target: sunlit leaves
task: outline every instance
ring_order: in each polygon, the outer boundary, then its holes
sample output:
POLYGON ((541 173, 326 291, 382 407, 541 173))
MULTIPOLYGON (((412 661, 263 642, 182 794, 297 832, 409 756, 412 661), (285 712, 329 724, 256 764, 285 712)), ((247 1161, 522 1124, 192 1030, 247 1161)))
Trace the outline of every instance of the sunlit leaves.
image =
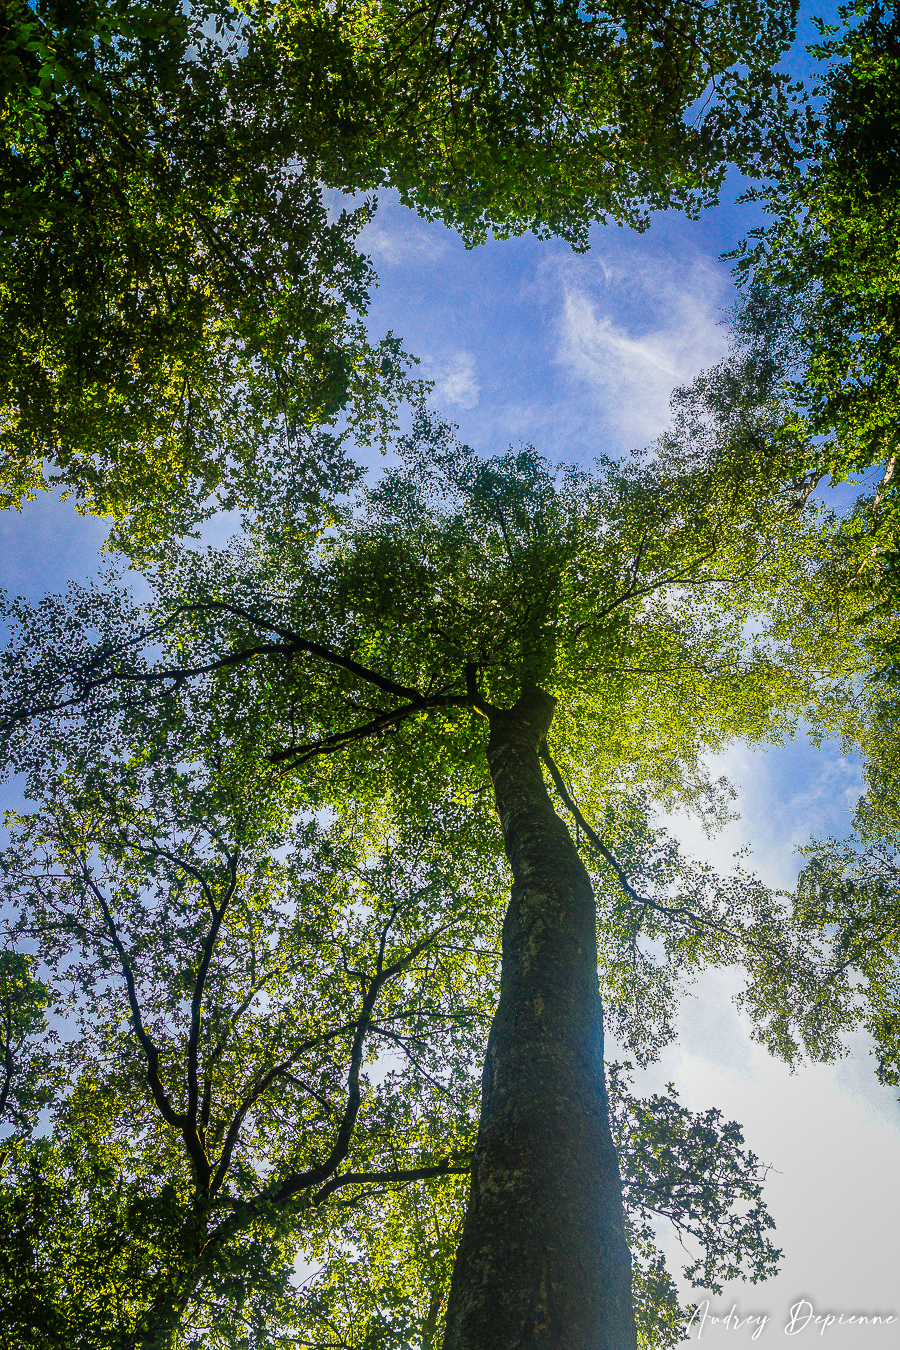
POLYGON ((654 14, 629 4, 558 4, 546 12, 516 2, 463 4, 438 0, 423 6, 395 2, 327 7, 288 0, 272 5, 261 43, 277 52, 286 93, 305 151, 327 182, 355 189, 391 183, 407 204, 460 230, 469 243, 482 240, 489 229, 501 237, 533 229, 538 235, 561 234, 583 248, 591 222, 608 217, 644 228, 649 208, 672 205, 694 211, 715 197, 729 160, 751 172, 787 151, 785 131, 794 117, 786 84, 770 68, 790 39, 794 9, 781 4, 676 5, 654 14), (697 101, 709 94, 711 102, 697 116, 697 101))
POLYGON ((263 814, 209 763, 188 768, 164 729, 125 756, 121 739, 102 756, 79 757, 75 733, 62 772, 44 767, 41 809, 14 821, 3 861, 9 939, 37 947, 49 980, 39 991, 68 1029, 53 1058, 58 1087, 52 1141, 9 1154, 6 1181, 21 1188, 22 1204, 6 1206, 13 1247, 32 1220, 40 1226, 36 1260, 58 1265, 67 1290, 30 1269, 20 1300, 40 1322, 42 1299, 72 1344, 143 1345, 184 1324, 226 1346, 234 1317, 254 1344, 265 1344, 267 1318, 291 1319, 290 1253, 328 1219, 319 1215, 382 1186, 466 1168, 477 1101, 476 1069, 494 989, 497 869, 477 870, 445 848, 453 810, 385 830, 364 820, 327 828, 312 819, 263 814), (59 1189, 68 1230, 51 1212, 59 1189))
POLYGON ((43 484, 41 461, 50 462, 50 481, 74 492, 81 509, 112 517, 117 539, 139 552, 187 530, 218 506, 240 505, 243 485, 261 459, 288 460, 316 525, 354 476, 334 435, 309 438, 310 428, 335 427, 342 412, 362 439, 377 441, 389 432, 408 364, 395 338, 371 345, 361 318, 374 276, 354 242, 370 208, 328 214, 315 173, 296 161, 292 140, 259 100, 259 65, 248 53, 240 15, 228 5, 182 9, 178 4, 100 0, 73 13, 51 2, 10 7, 2 32, 2 133, 4 238, 0 251, 0 505, 15 505, 43 484))

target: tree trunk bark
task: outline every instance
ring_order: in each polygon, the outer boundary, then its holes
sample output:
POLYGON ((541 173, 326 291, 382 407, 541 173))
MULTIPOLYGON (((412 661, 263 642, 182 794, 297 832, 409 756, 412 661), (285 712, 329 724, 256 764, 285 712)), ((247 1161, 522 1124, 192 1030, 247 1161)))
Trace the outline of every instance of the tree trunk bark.
POLYGON ((467 1211, 449 1296, 444 1350, 635 1350, 636 1337, 631 1292, 631 1262, 625 1236, 618 1162, 611 1135, 603 1066, 602 1008, 598 989, 595 904, 590 880, 565 825, 556 815, 545 786, 538 751, 551 723, 555 700, 533 687, 509 711, 491 710, 488 761, 514 883, 504 925, 500 1000, 489 1037, 483 1076, 481 1115, 467 1211))

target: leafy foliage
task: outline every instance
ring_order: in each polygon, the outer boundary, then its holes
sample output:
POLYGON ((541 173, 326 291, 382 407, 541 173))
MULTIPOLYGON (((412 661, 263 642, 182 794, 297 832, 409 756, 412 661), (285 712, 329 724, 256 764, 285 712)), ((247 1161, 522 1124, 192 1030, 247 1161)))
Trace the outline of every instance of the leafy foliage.
POLYGON ((113 517, 117 539, 139 549, 186 530, 217 506, 239 503, 242 483, 260 457, 288 458, 318 514, 354 477, 334 436, 319 434, 308 444, 309 428, 332 425, 348 406, 351 426, 369 440, 387 434, 408 362, 393 337, 373 348, 361 323, 374 273, 354 245, 369 208, 340 212, 330 221, 314 173, 291 160, 290 143, 258 98, 259 65, 247 55, 240 14, 226 4, 184 8, 167 0, 101 0, 80 6, 18 0, 7 8, 0 37, 4 238, 0 247, 0 503, 14 506, 43 485, 42 459, 56 466, 54 482, 75 492, 82 509, 113 517))
MULTIPOLYGON (((24 1117, 4 1153, 0 1192, 5 1330, 26 1345, 116 1347, 167 1345, 269 1346, 274 1335, 302 1334, 312 1344, 358 1346, 436 1344, 463 1210, 481 1050, 493 1001, 503 874, 495 843, 449 802, 397 833, 396 823, 346 813, 331 826, 279 814, 269 798, 239 795, 216 759, 200 762, 190 728, 136 724, 145 739, 127 746, 121 727, 100 760, 83 725, 73 726, 30 781, 42 808, 13 819, 2 863, 12 940, 36 944, 50 979, 30 996, 65 1019, 66 1037, 45 1047, 57 1085, 51 1137, 29 1143, 24 1117), (291 1264, 298 1246, 322 1266, 308 1287, 296 1289, 291 1264)), ((685 1114, 634 1101, 614 1077, 620 1151, 632 1188, 627 1193, 651 1268, 636 1268, 649 1345, 661 1346, 659 1290, 671 1288, 644 1222, 647 1205, 690 1226, 707 1249, 707 1275, 726 1259, 732 1274, 752 1247, 751 1223, 731 1214, 741 1156, 731 1149, 732 1173, 710 1175, 710 1123, 684 1130, 685 1114)), ((40 1030, 31 1015, 21 1019, 21 1031, 40 1030)), ((27 964, 12 957, 21 984, 27 964)))
POLYGON ((494 233, 561 234, 583 249, 591 223, 608 217, 644 228, 650 210, 675 204, 694 214, 715 197, 730 161, 753 173, 792 158, 793 90, 772 68, 791 38, 795 6, 780 0, 678 5, 656 14, 628 4, 557 5, 545 14, 526 4, 325 4, 318 0, 261 5, 212 0, 185 10, 173 0, 91 0, 74 8, 64 0, 12 0, 0 27, 4 239, 0 244, 0 504, 17 505, 44 485, 42 460, 53 466, 52 483, 74 492, 82 509, 112 517, 114 541, 141 555, 217 508, 239 505, 245 480, 289 457, 318 520, 349 482, 335 427, 382 444, 407 389, 407 360, 392 334, 373 347, 362 324, 374 273, 354 245, 372 203, 328 218, 321 183, 356 193, 389 184, 422 213, 459 228, 470 245, 494 233))
MULTIPOLYGON (((572 813, 598 885, 602 982, 611 1014, 636 1055, 646 1059, 669 1037, 677 984, 705 961, 734 961, 773 913, 767 893, 748 877, 726 883, 687 862, 652 821, 659 806, 696 803, 711 824, 727 809, 728 790, 705 777, 700 756, 738 734, 761 740, 787 735, 797 714, 853 731, 863 715, 843 698, 859 671, 859 647, 839 630, 826 656, 789 622, 821 551, 821 523, 811 503, 798 510, 790 465, 748 468, 704 443, 558 476, 530 449, 481 462, 440 424, 420 420, 391 469, 326 538, 297 540, 290 523, 262 516, 256 538, 224 551, 175 555, 156 573, 157 600, 142 610, 110 582, 9 609, 19 635, 6 654, 6 750, 42 811, 18 823, 6 875, 24 904, 23 926, 56 970, 72 972, 68 1014, 79 1021, 78 1058, 110 1089, 112 1136, 132 1130, 138 1100, 148 1141, 126 1180, 148 1194, 155 1256, 142 1267, 167 1273, 170 1318, 233 1305, 219 1283, 267 1243, 275 1270, 289 1236, 325 1261, 323 1275, 276 1316, 315 1323, 322 1345, 434 1334, 461 1195, 432 1181, 417 1198, 393 1184, 464 1169, 474 1123, 474 1075, 490 1007, 502 867, 478 711, 514 701, 523 682, 538 680, 558 699, 546 761, 562 805, 572 813), (405 1066, 354 1096, 354 1072, 364 1082, 366 1046, 402 1051, 405 1066), (420 1253, 411 1233, 427 1221, 431 1235, 420 1253), (122 1025, 131 971, 130 1029, 122 1025), (363 1008, 377 984, 377 1011, 363 1008)), ((715 1113, 693 1119, 669 1095, 643 1104, 622 1128, 623 1150, 633 1150, 638 1302, 658 1344, 674 1344, 683 1319, 646 1225, 650 1211, 665 1213, 703 1244, 702 1279, 771 1266, 756 1162, 715 1113)), ((158 1293, 145 1289, 130 1315, 133 1330, 158 1293)))
MULTIPOLYGON (((751 475, 783 462, 794 498, 790 509, 800 515, 816 497, 827 499, 828 473, 838 480, 855 468, 862 491, 849 507, 825 511, 817 560, 797 573, 791 605, 770 618, 810 660, 828 661, 842 645, 856 648, 856 675, 844 698, 860 713, 853 728, 844 722, 845 744, 863 751, 866 792, 859 802, 851 838, 814 840, 802 851, 806 860, 793 897, 775 893, 755 882, 730 910, 705 909, 705 922, 718 926, 721 959, 739 961, 750 974, 741 1002, 754 1020, 756 1037, 791 1064, 803 1057, 830 1060, 847 1052, 847 1034, 864 1027, 873 1035, 880 1078, 890 1083, 897 1052, 896 854, 898 831, 897 653, 900 648, 892 468, 870 463, 861 450, 855 459, 841 456, 849 443, 825 406, 826 385, 801 385, 802 363, 811 353, 800 328, 780 325, 793 314, 790 287, 804 280, 787 276, 788 255, 772 232, 759 245, 772 250, 743 309, 732 356, 676 394, 674 425, 663 441, 676 450, 723 454, 751 475), (809 410, 818 395, 821 418, 809 410)), ((826 343, 829 337, 809 308, 809 339, 826 343)), ((835 74, 838 84, 854 79, 852 63, 835 74)), ((862 24, 854 41, 863 44, 872 33, 862 24)), ((843 292, 849 306, 853 296, 849 282, 843 292)), ((872 389, 873 411, 882 396, 872 389)))
POLYGON ((759 891, 739 880, 729 889, 710 873, 687 864, 652 824, 653 811, 678 804, 715 816, 725 806, 721 788, 705 777, 700 756, 736 735, 777 740, 800 712, 823 728, 857 732, 861 715, 844 697, 865 658, 851 633, 837 629, 825 649, 796 618, 821 542, 814 512, 796 513, 791 480, 744 476, 743 467, 700 450, 632 465, 601 464, 595 476, 567 470, 558 482, 532 451, 480 462, 436 424, 419 423, 417 437, 400 447, 408 463, 364 496, 360 513, 319 543, 302 545, 269 529, 269 542, 206 555, 186 554, 157 575, 161 605, 145 617, 109 586, 10 610, 22 637, 7 655, 8 747, 18 768, 37 765, 70 717, 85 718, 85 744, 100 753, 119 726, 129 738, 148 722, 217 747, 226 778, 262 799, 302 801, 341 812, 345 801, 363 802, 376 820, 429 814, 435 801, 456 800, 480 822, 475 847, 494 830, 491 794, 481 764, 480 699, 512 703, 524 676, 539 678, 558 700, 551 736, 554 759, 582 813, 607 840, 606 853, 592 854, 601 894, 600 946, 607 1000, 638 1054, 667 1040, 676 969, 736 948, 724 914, 756 914, 759 891), (653 944, 661 940, 666 957, 657 975, 653 944))
POLYGON ((246 811, 212 776, 190 778, 164 744, 124 762, 47 775, 43 809, 14 822, 3 862, 7 893, 18 909, 9 937, 36 943, 52 979, 45 994, 70 1031, 53 1058, 68 1087, 58 1104, 52 1142, 14 1149, 7 1159, 8 1178, 22 1189, 7 1218, 22 1245, 35 1209, 50 1211, 60 1190, 66 1198, 53 1222, 40 1226, 31 1268, 33 1306, 20 1315, 43 1325, 42 1298, 62 1320, 61 1345, 164 1345, 185 1318, 213 1344, 231 1345, 235 1318, 252 1344, 267 1344, 266 1320, 278 1309, 290 1320, 289 1260, 303 1221, 331 1199, 465 1169, 476 1096, 474 1069, 493 990, 493 953, 487 942, 497 915, 483 877, 455 864, 426 821, 384 844, 380 855, 361 854, 347 830, 300 823, 280 832, 246 811), (48 1281, 38 1276, 50 1264, 59 1269, 48 1281), (68 1229, 82 1207, 90 1217, 68 1229))
POLYGON ((725 1122, 716 1108, 693 1114, 680 1104, 674 1085, 668 1083, 666 1092, 636 1103, 625 1087, 630 1065, 610 1067, 610 1094, 627 1203, 642 1241, 650 1239, 654 1215, 669 1220, 681 1240, 692 1237, 704 1251, 685 1268, 684 1274, 694 1285, 720 1292, 723 1281, 734 1279, 749 1267, 746 1277, 755 1282, 775 1275, 780 1254, 765 1235, 774 1225, 762 1201, 762 1187, 767 1171, 752 1152, 742 1151, 743 1136, 736 1122, 725 1122), (733 1213, 733 1205, 746 1201, 748 1209, 733 1213))
POLYGON ((50 1000, 50 991, 44 983, 32 977, 33 960, 23 953, 15 950, 2 950, 0 954, 0 1085, 0 1121, 8 1121, 18 1130, 33 1128, 38 1112, 52 1097, 52 1074, 44 1035, 47 1031, 45 1010, 50 1000))
POLYGON ((867 505, 865 533, 876 536, 870 565, 895 571, 897 522, 896 428, 900 369, 898 362, 898 175, 896 157, 900 31, 895 7, 859 3, 841 9, 844 29, 822 27, 823 41, 811 49, 826 65, 822 78, 825 106, 806 148, 808 159, 803 168, 781 176, 761 196, 772 219, 767 228, 753 232, 735 254, 746 297, 735 315, 738 338, 769 367, 772 396, 781 403, 779 437, 794 445, 807 473, 839 479, 879 466, 880 484, 867 505))
POLYGON ((583 249, 591 223, 607 217, 644 229, 651 209, 675 205, 692 213, 715 198, 730 160, 751 173, 791 154, 789 133, 797 120, 791 86, 771 69, 792 38, 795 7, 776 3, 682 4, 655 11, 627 3, 563 3, 546 10, 508 0, 466 6, 453 0, 322 7, 304 0, 276 3, 261 42, 271 42, 304 156, 333 185, 357 190, 391 184, 407 204, 460 230, 469 244, 483 240, 488 228, 501 237, 531 229, 539 235, 560 234, 583 249))
POLYGON ((878 1080, 896 1086, 900 1083, 900 955, 898 944, 900 892, 900 859, 898 855, 896 707, 884 702, 875 721, 883 737, 865 771, 870 785, 858 804, 852 834, 846 839, 814 839, 800 851, 806 859, 788 908, 778 897, 770 897, 767 939, 770 957, 756 963, 755 974, 743 998, 757 1025, 756 1036, 791 1064, 805 1056, 829 1061, 846 1053, 846 1034, 863 1027, 873 1038, 878 1080))
MULTIPOLYGON (((765 1172, 753 1154, 742 1151, 740 1128, 714 1110, 692 1114, 679 1104, 673 1089, 664 1097, 637 1098, 629 1091, 628 1066, 610 1065, 610 1089, 614 1135, 623 1175, 639 1341, 642 1350, 662 1350, 682 1342, 690 1314, 679 1302, 677 1290, 656 1243, 659 1220, 695 1237, 703 1255, 692 1264, 695 1283, 714 1288, 720 1278, 764 1278, 774 1273, 780 1254, 764 1235, 773 1225, 760 1196, 765 1172)), ((357 1350, 374 1346, 389 1350, 415 1345, 424 1348, 439 1345, 440 1316, 446 1301, 465 1200, 463 1182, 450 1180, 384 1196, 375 1207, 355 1208, 318 1239, 311 1254, 321 1265, 308 1279, 302 1322, 310 1346, 357 1350)))

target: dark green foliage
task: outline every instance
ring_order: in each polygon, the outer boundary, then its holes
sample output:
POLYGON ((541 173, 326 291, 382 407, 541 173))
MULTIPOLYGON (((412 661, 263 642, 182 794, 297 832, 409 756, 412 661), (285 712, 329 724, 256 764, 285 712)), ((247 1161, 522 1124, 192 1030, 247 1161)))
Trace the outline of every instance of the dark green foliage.
POLYGON ((796 7, 780 3, 676 4, 655 12, 629 3, 561 3, 545 9, 511 0, 465 5, 452 0, 431 0, 424 6, 390 0, 364 9, 351 3, 324 8, 305 0, 273 4, 271 26, 260 39, 276 52, 303 155, 334 185, 356 189, 391 184, 407 204, 460 230, 469 243, 481 241, 489 228, 502 237, 531 229, 541 236, 560 234, 584 248, 590 224, 608 216, 643 229, 651 209, 674 205, 693 213, 715 198, 729 161, 752 173, 790 155, 790 129, 795 117, 788 83, 771 68, 791 39, 796 7), (711 100, 698 115, 695 104, 706 95, 711 100))
POLYGON ((374 275, 354 244, 368 209, 342 213, 330 222, 315 175, 292 160, 290 139, 257 97, 261 70, 247 54, 240 13, 227 5, 184 9, 165 0, 96 0, 77 7, 13 0, 0 28, 2 216, 0 247, 0 504, 15 505, 43 484, 41 460, 48 459, 61 486, 75 490, 81 508, 109 516, 135 549, 154 544, 162 533, 181 533, 210 510, 211 493, 227 506, 239 501, 242 482, 262 455, 289 459, 318 512, 353 478, 336 442, 321 436, 306 446, 308 427, 332 423, 351 402, 350 419, 364 437, 384 435, 405 361, 394 339, 372 348, 360 319, 374 275))
POLYGON ((896 7, 860 3, 840 10, 847 27, 822 28, 824 41, 811 50, 823 61, 824 108, 806 144, 807 163, 761 194, 772 219, 767 228, 752 233, 735 255, 746 297, 735 315, 738 337, 769 364, 770 397, 781 404, 779 438, 796 446, 806 472, 839 478, 877 468, 880 482, 869 504, 866 524, 875 556, 896 558, 897 510, 896 427, 900 398, 900 281, 897 265, 900 224, 900 167, 896 150, 900 128, 900 35, 896 7))
POLYGON ((720 1293, 723 1282, 742 1276, 754 1282, 774 1276, 781 1252, 774 1248, 765 1233, 774 1226, 762 1200, 762 1188, 767 1171, 752 1152, 744 1152, 741 1128, 734 1122, 725 1122, 716 1108, 693 1114, 680 1104, 674 1085, 668 1083, 666 1092, 638 1102, 627 1092, 629 1065, 610 1067, 610 1097, 627 1205, 642 1240, 651 1238, 653 1217, 667 1218, 682 1241, 692 1238, 703 1251, 684 1270, 685 1277, 695 1285, 720 1293))

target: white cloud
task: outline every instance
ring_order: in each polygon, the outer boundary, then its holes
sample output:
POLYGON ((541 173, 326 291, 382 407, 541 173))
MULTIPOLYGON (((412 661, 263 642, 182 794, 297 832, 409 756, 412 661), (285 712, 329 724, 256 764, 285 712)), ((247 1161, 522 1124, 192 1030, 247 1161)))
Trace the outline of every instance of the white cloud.
POLYGON ((724 356, 728 341, 719 323, 725 280, 723 273, 702 258, 685 261, 629 256, 629 249, 618 266, 600 259, 591 274, 565 265, 556 272, 561 288, 556 361, 573 379, 590 390, 597 411, 622 434, 642 443, 660 433, 669 420, 669 401, 672 390, 724 356))
POLYGON ((480 396, 480 387, 477 377, 476 361, 472 354, 461 349, 441 361, 432 361, 424 363, 429 376, 435 380, 435 393, 438 403, 445 401, 466 409, 471 409, 478 404, 480 396))
POLYGON ((750 857, 741 864, 757 872, 767 886, 792 890, 803 861, 796 851, 813 837, 846 836, 863 786, 859 758, 845 755, 838 741, 826 740, 819 749, 807 741, 802 724, 795 739, 780 746, 757 748, 740 741, 705 761, 713 779, 723 774, 737 788, 736 817, 711 839, 705 836, 699 819, 682 812, 666 818, 665 823, 677 835, 689 855, 709 862, 722 874, 732 871, 736 851, 750 848, 750 857))
POLYGON ((448 248, 447 240, 417 221, 388 224, 382 223, 377 219, 366 226, 359 237, 359 246, 362 251, 372 256, 380 265, 393 266, 409 263, 420 263, 436 259, 444 254, 448 248))

